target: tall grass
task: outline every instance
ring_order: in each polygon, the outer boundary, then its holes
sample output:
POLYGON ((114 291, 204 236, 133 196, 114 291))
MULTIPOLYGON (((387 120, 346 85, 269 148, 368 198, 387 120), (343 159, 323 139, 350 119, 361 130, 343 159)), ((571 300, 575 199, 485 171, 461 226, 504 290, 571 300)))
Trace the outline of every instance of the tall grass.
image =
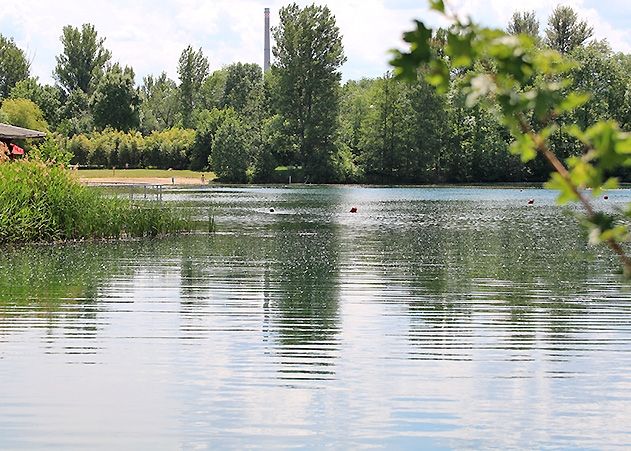
POLYGON ((0 164, 0 243, 17 242, 50 241, 97 238, 147 237, 190 229, 190 222, 179 217, 172 209, 154 205, 139 206, 123 199, 108 197, 97 191, 83 186, 64 168, 57 166, 50 166, 38 161, 17 161, 9 163, 0 164))

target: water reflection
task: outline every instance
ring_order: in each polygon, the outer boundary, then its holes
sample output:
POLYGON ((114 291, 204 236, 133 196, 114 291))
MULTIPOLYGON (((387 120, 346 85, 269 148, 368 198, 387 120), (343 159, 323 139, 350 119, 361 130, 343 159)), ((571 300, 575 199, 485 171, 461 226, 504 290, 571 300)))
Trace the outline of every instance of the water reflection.
MULTIPOLYGON (((216 213, 217 235, 197 234, 151 241, 40 246, 5 251, 0 259, 0 448, 31 448, 51 444, 61 448, 118 447, 184 448, 305 446, 384 447, 592 447, 627 446, 631 379, 631 295, 617 273, 617 261, 603 250, 588 247, 574 221, 554 207, 552 194, 539 190, 314 188, 246 188, 173 192, 164 198, 205 212, 210 204, 216 213), (534 209, 523 201, 537 196, 534 209)), ((621 191, 611 199, 626 200, 621 191)))

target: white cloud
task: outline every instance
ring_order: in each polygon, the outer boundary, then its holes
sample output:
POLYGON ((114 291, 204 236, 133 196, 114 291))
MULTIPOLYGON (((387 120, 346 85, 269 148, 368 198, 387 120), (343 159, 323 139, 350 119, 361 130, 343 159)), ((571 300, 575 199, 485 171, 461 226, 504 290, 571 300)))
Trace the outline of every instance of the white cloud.
MULTIPOLYGON (((270 7, 272 11, 272 25, 276 24, 278 9, 288 2, 279 0, 262 1, 258 0, 163 0, 152 2, 148 0, 97 2, 26 0, 15 2, 0 0, 7 4, 0 7, 0 27, 4 34, 13 34, 20 46, 26 49, 33 61, 32 72, 45 81, 50 81, 56 55, 61 52, 60 36, 62 27, 67 24, 78 26, 87 22, 93 23, 101 36, 107 37, 106 46, 112 50, 115 60, 134 67, 139 81, 143 75, 165 71, 173 78, 177 77, 176 67, 180 52, 189 44, 203 49, 214 69, 235 61, 262 63, 263 19, 263 7, 270 7)), ((427 12, 424 1, 413 2, 389 0, 328 0, 315 3, 328 4, 336 17, 344 38, 345 49, 348 59, 343 71, 346 79, 379 75, 388 69, 388 50, 401 45, 401 33, 411 27, 411 20, 417 17, 436 25, 437 17, 427 12)), ((540 17, 542 30, 545 26, 545 19, 557 3, 546 0, 531 0, 518 4, 501 0, 452 0, 452 4, 458 11, 486 24, 494 26, 504 26, 515 9, 534 9, 540 17)), ((627 28, 617 28, 607 21, 598 9, 587 5, 585 0, 570 0, 562 2, 571 6, 594 27, 596 39, 607 38, 615 50, 631 52, 631 31, 627 28)), ((300 5, 310 4, 312 0, 299 0, 300 5)))

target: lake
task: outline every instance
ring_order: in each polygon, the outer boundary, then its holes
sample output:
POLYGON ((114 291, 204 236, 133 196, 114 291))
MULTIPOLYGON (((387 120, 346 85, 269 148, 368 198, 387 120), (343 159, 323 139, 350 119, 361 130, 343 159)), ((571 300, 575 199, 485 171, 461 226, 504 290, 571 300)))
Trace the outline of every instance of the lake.
MULTIPOLYGON (((294 188, 228 187, 172 191, 163 199, 193 211, 202 220, 213 213, 217 232, 127 242, 32 246, 4 249, 0 258, 0 448, 115 449, 304 448, 525 448, 610 448, 631 446, 631 290, 621 277, 618 262, 606 248, 590 247, 571 210, 556 207, 553 192, 537 189, 302 187, 294 188)), ((595 203, 609 210, 631 199, 631 190, 618 190, 595 203)))

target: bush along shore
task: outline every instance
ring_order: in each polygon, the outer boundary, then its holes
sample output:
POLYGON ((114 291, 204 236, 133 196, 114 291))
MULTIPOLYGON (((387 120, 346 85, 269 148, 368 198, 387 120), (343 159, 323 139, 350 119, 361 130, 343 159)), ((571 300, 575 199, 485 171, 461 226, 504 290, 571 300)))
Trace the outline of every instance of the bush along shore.
POLYGON ((137 205, 127 200, 110 197, 92 188, 83 186, 62 165, 49 165, 37 160, 24 160, 0 164, 0 244, 34 242, 47 242, 88 239, 112 239, 136 237, 149 237, 189 230, 191 226, 190 221, 179 216, 174 209, 155 204, 147 204, 137 205))

